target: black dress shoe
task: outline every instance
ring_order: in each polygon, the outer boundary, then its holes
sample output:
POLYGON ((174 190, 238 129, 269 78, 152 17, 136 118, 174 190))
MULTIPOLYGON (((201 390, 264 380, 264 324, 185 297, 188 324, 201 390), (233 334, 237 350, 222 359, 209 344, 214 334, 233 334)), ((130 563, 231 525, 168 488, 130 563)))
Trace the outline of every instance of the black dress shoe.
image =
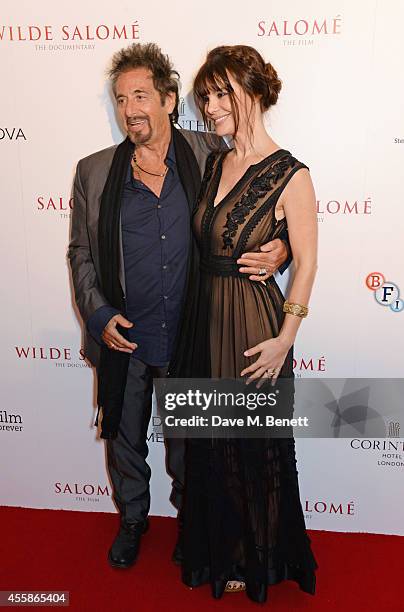
POLYGON ((139 521, 134 523, 129 523, 122 519, 120 529, 113 543, 108 555, 109 564, 113 567, 118 568, 127 568, 131 566, 135 563, 139 552, 141 536, 148 530, 149 526, 148 518, 143 521, 139 521))

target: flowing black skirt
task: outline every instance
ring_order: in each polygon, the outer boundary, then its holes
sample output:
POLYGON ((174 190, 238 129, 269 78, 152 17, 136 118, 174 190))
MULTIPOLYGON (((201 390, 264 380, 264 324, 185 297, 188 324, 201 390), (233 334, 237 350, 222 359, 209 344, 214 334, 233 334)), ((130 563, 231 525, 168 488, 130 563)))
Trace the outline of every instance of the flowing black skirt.
MULTIPOLYGON (((283 580, 295 580, 303 591, 314 595, 317 565, 306 530, 299 492, 294 438, 235 439, 211 439, 187 439, 186 444, 186 476, 184 502, 181 512, 182 523, 181 542, 183 555, 182 580, 191 588, 210 582, 213 597, 221 598, 228 580, 241 580, 245 582, 248 597, 257 602, 266 602, 268 587, 283 580)), ((170 375, 176 377, 228 377, 240 371, 240 364, 234 362, 234 355, 243 355, 243 351, 256 343, 254 333, 266 337, 276 336, 283 319, 282 306, 284 298, 273 280, 264 285, 238 277, 219 278, 206 272, 198 272, 198 268, 193 275, 187 298, 182 330, 175 358, 170 367, 170 375), (263 316, 247 317, 243 313, 254 307, 261 311, 263 316), (241 309, 233 306, 241 301, 241 309), (217 366, 219 354, 221 369, 217 366), (256 328, 265 324, 267 329, 256 328)), ((282 377, 293 377, 293 350, 290 350, 281 372, 282 377)), ((293 413, 293 397, 290 408, 293 413)))

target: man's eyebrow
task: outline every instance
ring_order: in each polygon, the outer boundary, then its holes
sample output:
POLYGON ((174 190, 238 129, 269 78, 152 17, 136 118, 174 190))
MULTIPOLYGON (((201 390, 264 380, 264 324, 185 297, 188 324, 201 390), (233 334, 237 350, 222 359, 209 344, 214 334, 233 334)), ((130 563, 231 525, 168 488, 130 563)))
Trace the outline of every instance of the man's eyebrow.
MULTIPOLYGON (((131 92, 132 93, 136 94, 141 93, 149 93, 145 90, 140 89, 136 89, 131 92)), ((117 92, 116 94, 116 98, 123 97, 125 97, 124 94, 117 92)))

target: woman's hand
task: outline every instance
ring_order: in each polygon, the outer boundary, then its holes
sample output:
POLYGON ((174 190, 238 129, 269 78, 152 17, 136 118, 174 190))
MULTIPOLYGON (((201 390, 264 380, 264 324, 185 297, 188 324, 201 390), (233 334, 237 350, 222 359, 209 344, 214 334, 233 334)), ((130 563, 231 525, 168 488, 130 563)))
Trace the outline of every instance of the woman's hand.
POLYGON ((274 385, 291 346, 289 343, 285 343, 281 337, 271 339, 267 340, 260 343, 254 347, 244 352, 244 356, 250 357, 254 355, 260 354, 258 359, 252 364, 241 372, 242 377, 248 374, 247 384, 258 379, 257 389, 261 387, 268 378, 272 379, 272 385, 274 385))

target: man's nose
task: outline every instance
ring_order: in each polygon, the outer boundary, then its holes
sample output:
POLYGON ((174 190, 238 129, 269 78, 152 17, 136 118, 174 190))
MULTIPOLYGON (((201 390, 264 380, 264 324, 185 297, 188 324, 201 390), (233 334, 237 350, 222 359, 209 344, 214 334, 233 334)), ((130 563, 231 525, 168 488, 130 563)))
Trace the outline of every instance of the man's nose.
POLYGON ((135 99, 129 99, 125 107, 125 114, 127 118, 137 114, 138 110, 138 105, 135 99))

